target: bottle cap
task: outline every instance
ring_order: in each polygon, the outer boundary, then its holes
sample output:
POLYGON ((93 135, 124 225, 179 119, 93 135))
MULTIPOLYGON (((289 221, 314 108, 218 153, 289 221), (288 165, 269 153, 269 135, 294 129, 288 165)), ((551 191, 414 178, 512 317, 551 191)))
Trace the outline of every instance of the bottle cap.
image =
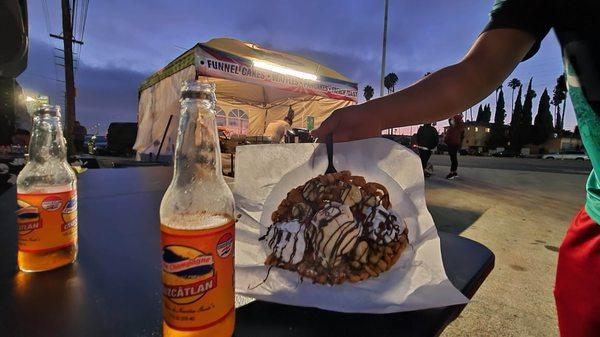
POLYGON ((215 84, 211 82, 200 80, 191 80, 189 81, 185 81, 182 83, 181 94, 181 99, 205 99, 210 100, 214 99, 215 84))
POLYGON ((44 104, 38 109, 34 111, 34 115, 48 115, 52 117, 61 117, 61 110, 59 105, 54 106, 52 105, 48 105, 44 104))

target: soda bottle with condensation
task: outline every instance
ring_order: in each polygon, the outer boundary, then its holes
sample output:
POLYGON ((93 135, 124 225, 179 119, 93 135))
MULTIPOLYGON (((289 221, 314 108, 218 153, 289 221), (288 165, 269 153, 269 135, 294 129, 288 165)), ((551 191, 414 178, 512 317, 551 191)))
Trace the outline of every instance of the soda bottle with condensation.
POLYGON ((171 183, 164 195, 160 206, 162 265, 163 336, 229 337, 233 334, 235 318, 234 303, 234 203, 232 194, 222 175, 221 160, 215 113, 215 86, 211 82, 189 81, 183 83, 181 97, 181 112, 174 157, 174 173, 171 183))
POLYGON ((62 131, 60 107, 45 105, 34 112, 32 131, 29 149, 29 160, 18 176, 17 185, 18 266, 21 270, 29 272, 49 270, 74 262, 77 254, 77 205, 76 176, 67 161, 66 144, 62 131))

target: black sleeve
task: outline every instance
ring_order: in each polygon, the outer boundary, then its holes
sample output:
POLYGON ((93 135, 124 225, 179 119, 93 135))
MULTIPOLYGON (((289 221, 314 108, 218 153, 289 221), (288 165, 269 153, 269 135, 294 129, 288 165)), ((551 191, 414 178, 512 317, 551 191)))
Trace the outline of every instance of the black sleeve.
POLYGON ((551 8, 554 1, 550 0, 495 0, 493 7, 490 13, 490 20, 483 32, 494 29, 503 28, 512 28, 524 31, 531 34, 535 38, 536 42, 522 61, 526 60, 531 57, 539 50, 540 44, 543 39, 547 34, 552 26, 551 12, 551 8))
POLYGON ((418 130, 416 135, 416 139, 417 145, 421 145, 423 141, 423 128, 421 125, 418 130))

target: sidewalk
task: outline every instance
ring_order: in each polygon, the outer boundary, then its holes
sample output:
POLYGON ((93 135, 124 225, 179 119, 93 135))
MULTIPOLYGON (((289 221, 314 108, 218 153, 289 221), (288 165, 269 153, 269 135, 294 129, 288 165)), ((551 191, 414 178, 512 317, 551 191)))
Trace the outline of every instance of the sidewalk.
POLYGON ((426 192, 428 207, 433 216, 439 230, 456 233, 482 243, 492 250, 496 256, 496 267, 459 318, 448 327, 442 336, 558 336, 557 323, 553 295, 553 289, 558 248, 572 218, 583 204, 585 199, 584 188, 587 176, 582 174, 562 174, 474 168, 462 168, 458 171, 461 177, 454 181, 448 181, 443 178, 449 167, 435 166, 435 175, 426 181, 426 192))

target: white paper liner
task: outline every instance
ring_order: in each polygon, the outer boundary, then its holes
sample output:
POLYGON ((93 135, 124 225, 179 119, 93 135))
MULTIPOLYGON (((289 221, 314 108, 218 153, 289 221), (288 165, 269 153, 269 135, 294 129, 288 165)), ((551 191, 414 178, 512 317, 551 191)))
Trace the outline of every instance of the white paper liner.
POLYGON ((364 176, 366 180, 380 183, 389 190, 392 209, 404 217, 408 228, 410 245, 392 268, 376 277, 357 283, 347 282, 336 286, 313 284, 311 278, 300 282, 300 276, 295 272, 273 267, 267 277, 268 266, 264 265, 267 253, 264 243, 257 240, 271 223, 270 216, 290 190, 325 172, 327 165, 326 149, 323 144, 296 144, 258 145, 238 147, 236 157, 236 180, 234 190, 237 210, 242 214, 236 228, 236 293, 262 300, 292 305, 313 307, 342 312, 385 313, 408 311, 467 303, 468 299, 457 290, 447 278, 442 261, 438 234, 425 203, 423 174, 419 158, 413 152, 394 142, 383 138, 375 138, 366 140, 334 144, 334 165, 338 171, 349 170, 354 175, 364 176))

